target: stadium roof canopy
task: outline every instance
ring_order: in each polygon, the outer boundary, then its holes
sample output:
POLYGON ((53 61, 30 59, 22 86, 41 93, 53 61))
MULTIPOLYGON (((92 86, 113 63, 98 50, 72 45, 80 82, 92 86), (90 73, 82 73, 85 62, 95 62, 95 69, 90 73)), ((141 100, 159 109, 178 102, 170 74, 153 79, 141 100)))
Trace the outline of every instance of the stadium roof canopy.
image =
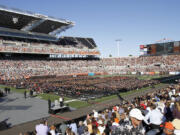
POLYGON ((59 39, 59 43, 62 45, 76 45, 74 46, 78 45, 82 45, 87 47, 91 49, 98 47, 97 46, 94 40, 91 38, 76 37, 68 37, 64 36, 66 37, 62 37, 59 39))
POLYGON ((56 36, 63 31, 75 25, 74 24, 74 23, 70 21, 62 19, 58 19, 53 17, 43 15, 34 13, 27 11, 22 11, 18 9, 14 9, 8 8, 4 6, 0 6, 0 27, 2 28, 13 29, 30 33, 36 33, 47 34, 51 36, 56 36))

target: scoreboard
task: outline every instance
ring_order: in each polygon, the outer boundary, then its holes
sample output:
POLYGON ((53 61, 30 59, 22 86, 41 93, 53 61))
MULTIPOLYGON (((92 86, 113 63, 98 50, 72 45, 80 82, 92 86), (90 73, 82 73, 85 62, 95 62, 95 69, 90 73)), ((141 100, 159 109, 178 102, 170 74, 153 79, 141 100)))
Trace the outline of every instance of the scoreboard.
POLYGON ((176 54, 180 54, 180 41, 173 41, 175 42, 170 42, 158 43, 154 44, 140 45, 140 51, 141 55, 145 56, 148 55, 161 55, 176 54))

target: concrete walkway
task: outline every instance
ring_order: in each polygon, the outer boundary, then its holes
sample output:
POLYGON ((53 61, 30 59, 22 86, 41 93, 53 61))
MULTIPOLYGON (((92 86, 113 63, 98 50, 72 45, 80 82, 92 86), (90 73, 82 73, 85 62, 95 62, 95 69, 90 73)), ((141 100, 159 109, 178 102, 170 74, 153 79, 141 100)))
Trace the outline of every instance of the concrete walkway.
POLYGON ((23 94, 16 93, 12 93, 2 98, 0 98, 0 121, 2 121, 6 119, 9 119, 6 121, 12 125, 12 126, 30 121, 38 119, 49 116, 48 111, 48 105, 47 101, 41 99, 35 98, 27 98, 25 99, 23 94))

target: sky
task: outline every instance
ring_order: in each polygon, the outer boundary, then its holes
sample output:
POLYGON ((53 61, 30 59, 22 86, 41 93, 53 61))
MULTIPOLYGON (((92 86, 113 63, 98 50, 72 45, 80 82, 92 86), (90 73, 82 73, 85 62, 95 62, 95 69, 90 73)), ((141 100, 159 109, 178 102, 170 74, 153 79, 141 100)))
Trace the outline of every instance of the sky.
POLYGON ((147 44, 154 43, 161 39, 166 38, 177 41, 180 41, 180 0, 0 0, 0 5, 4 5, 8 7, 16 8, 55 17, 69 20, 75 22, 75 26, 71 28, 60 34, 62 36, 90 37, 94 39, 101 53, 101 57, 107 57, 111 54, 114 58, 118 56, 118 52, 116 40, 121 38, 120 47, 120 56, 122 57, 130 55, 136 56, 140 55, 139 45, 143 45, 147 44))

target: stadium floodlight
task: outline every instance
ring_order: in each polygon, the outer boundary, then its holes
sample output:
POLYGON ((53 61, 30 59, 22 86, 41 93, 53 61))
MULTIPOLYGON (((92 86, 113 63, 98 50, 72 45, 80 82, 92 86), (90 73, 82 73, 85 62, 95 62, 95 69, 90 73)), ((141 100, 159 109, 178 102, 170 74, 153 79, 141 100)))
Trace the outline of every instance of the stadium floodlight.
POLYGON ((117 39, 115 40, 117 44, 118 58, 120 55, 120 42, 123 40, 121 39, 117 39))

